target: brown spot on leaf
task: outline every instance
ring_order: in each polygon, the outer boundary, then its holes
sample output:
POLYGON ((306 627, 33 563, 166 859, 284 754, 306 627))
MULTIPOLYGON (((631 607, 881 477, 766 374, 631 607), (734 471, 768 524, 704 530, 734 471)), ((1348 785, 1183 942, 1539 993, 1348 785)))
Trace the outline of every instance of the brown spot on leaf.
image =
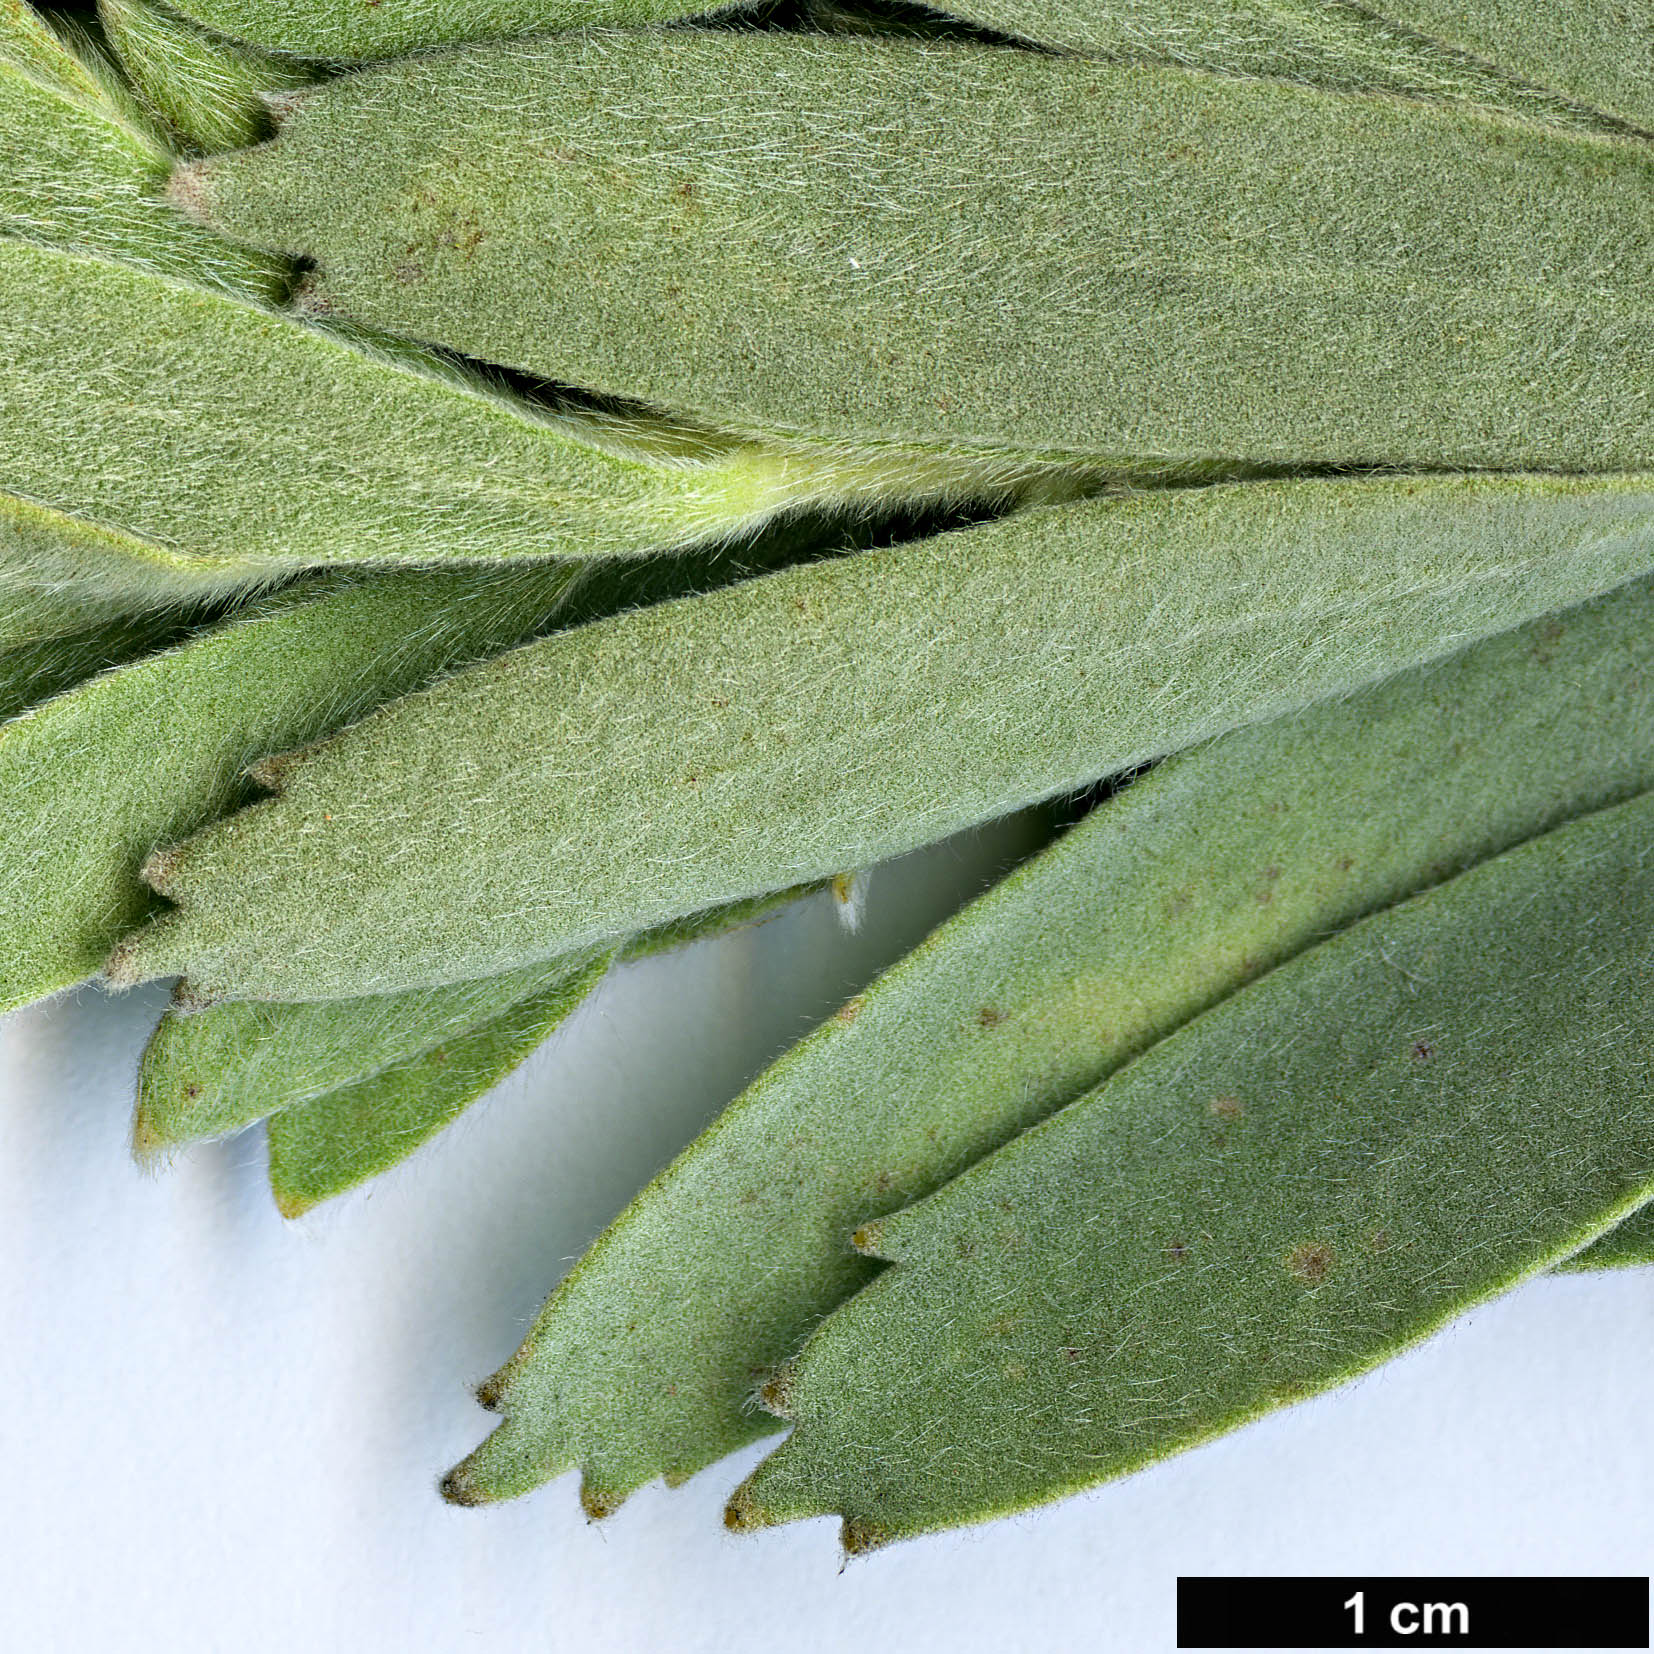
POLYGON ((1287 1259, 1287 1266, 1292 1273, 1308 1284, 1317 1284, 1325 1278, 1332 1266, 1333 1254, 1329 1247, 1320 1242, 1303 1242, 1292 1250, 1287 1259))
POLYGON ((991 1029, 1000 1025, 1005 1019, 1003 1013, 991 1006, 983 1006, 977 1013, 976 1021, 983 1029, 991 1029))
POLYGON ((1435 1054, 1433 1046, 1423 1039, 1419 1039, 1411 1046, 1411 1054, 1415 1061, 1426 1062, 1432 1059, 1435 1054))
POLYGON ((1239 1121, 1243 1114, 1243 1107, 1238 1097, 1230 1094, 1226 1094, 1213 1099, 1209 1106, 1209 1110, 1212 1115, 1229 1122, 1239 1121))
POLYGON ((596 1488, 583 1480, 580 1490, 580 1502, 588 1519, 595 1522, 603 1520, 619 1508, 623 1498, 610 1492, 596 1488))
POLYGON ((853 1023, 859 1015, 865 1003, 865 996, 858 995, 845 1003, 835 1014, 836 1021, 847 1024, 853 1023))

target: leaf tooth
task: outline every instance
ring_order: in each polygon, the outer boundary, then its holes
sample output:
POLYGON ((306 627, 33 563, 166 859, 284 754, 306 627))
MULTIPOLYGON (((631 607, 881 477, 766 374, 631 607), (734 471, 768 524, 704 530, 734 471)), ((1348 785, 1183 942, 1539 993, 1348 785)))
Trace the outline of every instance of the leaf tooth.
POLYGON ((212 227, 211 189, 213 170, 208 162, 201 160, 180 161, 173 169, 165 189, 165 197, 172 207, 193 222, 212 227))

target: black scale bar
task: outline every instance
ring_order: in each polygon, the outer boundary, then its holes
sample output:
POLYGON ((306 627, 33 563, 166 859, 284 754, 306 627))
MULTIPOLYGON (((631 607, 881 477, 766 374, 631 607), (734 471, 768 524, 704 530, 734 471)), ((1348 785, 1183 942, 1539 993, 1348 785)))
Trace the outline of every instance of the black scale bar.
POLYGON ((1649 1585, 1647 1578, 1303 1578, 1179 1578, 1177 1599, 1178 1649, 1273 1648, 1648 1649, 1650 1628, 1649 1585))

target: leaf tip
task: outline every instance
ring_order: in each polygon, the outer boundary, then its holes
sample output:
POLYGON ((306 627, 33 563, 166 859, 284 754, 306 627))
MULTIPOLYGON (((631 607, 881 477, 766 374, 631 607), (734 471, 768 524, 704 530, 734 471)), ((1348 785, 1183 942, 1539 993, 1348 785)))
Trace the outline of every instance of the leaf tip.
POLYGON ((760 1504, 752 1488, 750 1479, 739 1486, 726 1504, 723 1518, 726 1529, 732 1532, 750 1532, 777 1525, 779 1519, 760 1504))
POLYGON ((211 181, 212 167, 210 162, 197 159, 183 161, 174 166, 165 190, 166 199, 173 208, 185 217, 199 224, 212 225, 211 181))
POLYGON ((779 1418, 790 1419, 792 1415, 794 1368, 789 1364, 778 1369, 756 1392, 756 1400, 766 1411, 779 1418))
POLYGON ((464 1508, 475 1508, 491 1502, 488 1493, 471 1479, 468 1468, 470 1461, 466 1460, 448 1472, 438 1484, 439 1492, 444 1501, 451 1505, 464 1508))
POLYGON ((583 1474, 579 1492, 580 1504, 589 1522, 600 1522, 613 1514, 624 1503, 625 1494, 596 1486, 588 1476, 583 1474))
POLYGON ((841 1524, 840 1537, 841 1549, 846 1561, 868 1554, 885 1547, 894 1542, 895 1536, 886 1529, 864 1518, 845 1518, 841 1524))

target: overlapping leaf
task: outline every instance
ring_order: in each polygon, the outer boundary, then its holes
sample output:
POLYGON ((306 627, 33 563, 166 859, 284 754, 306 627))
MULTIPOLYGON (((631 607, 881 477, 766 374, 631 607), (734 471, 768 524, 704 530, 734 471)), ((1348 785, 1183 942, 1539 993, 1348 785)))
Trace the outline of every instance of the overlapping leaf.
MULTIPOLYGON (((605 1510, 654 1475, 681 1478, 777 1425, 749 1402, 756 1381, 797 1350, 813 1326, 874 1273, 846 1244, 855 1227, 912 1202, 1077 1096, 1204 1009, 1339 928, 1551 827, 1654 787, 1654 586, 1642 581, 1596 603, 1536 622, 1355 696, 1228 736, 1156 768, 970 907, 774 1066, 613 1225, 553 1296, 518 1355, 484 1390, 508 1420, 448 1481, 449 1495, 471 1503, 521 1492, 560 1470, 580 1466, 588 1509, 605 1510)), ((1240 1094, 1214 1100, 1214 1128, 1241 1118, 1240 1094)))
POLYGON ((917 1206, 860 1230, 857 1245, 894 1266, 826 1320, 765 1393, 795 1429, 733 1497, 728 1520, 738 1528, 824 1513, 841 1515, 848 1550, 1012 1511, 1118 1476, 1368 1368, 1480 1301, 1566 1258, 1654 1193, 1654 793, 1535 838, 1290 960, 1163 1041, 1088 1096, 1020 1137, 917 1206))
POLYGON ((274 768, 275 796, 156 859, 150 878, 179 908, 126 942, 110 967, 120 981, 185 974, 196 998, 332 998, 484 976, 723 902, 860 867, 1220 732, 1371 681, 1615 584, 1654 565, 1654 500, 1645 481, 1479 477, 1270 483, 1148 493, 1021 514, 992 524, 795 570, 581 627, 456 675, 274 768))
POLYGON ((557 566, 488 573, 417 573, 295 591, 164 651, 103 674, 0 725, 0 1010, 23 1004, 95 974, 114 939, 143 917, 153 901, 137 877, 139 865, 154 846, 215 816, 245 794, 244 769, 272 748, 322 735, 386 698, 424 683, 445 668, 526 636, 554 610, 573 570, 557 566))
POLYGON ((182 147, 208 152, 249 145, 269 136, 271 125, 265 97, 310 83, 317 75, 306 67, 213 38, 150 0, 98 0, 98 15, 105 34, 136 89, 182 147))
POLYGON ((1431 104, 1329 95, 1308 87, 955 44, 683 30, 635 34, 589 33, 402 61, 301 93, 276 142, 183 170, 174 193, 229 235, 318 262, 308 290, 318 307, 537 374, 718 419, 846 437, 992 442, 1168 460, 1597 470, 1639 466, 1654 443, 1653 154, 1644 143, 1561 133, 1431 104))

